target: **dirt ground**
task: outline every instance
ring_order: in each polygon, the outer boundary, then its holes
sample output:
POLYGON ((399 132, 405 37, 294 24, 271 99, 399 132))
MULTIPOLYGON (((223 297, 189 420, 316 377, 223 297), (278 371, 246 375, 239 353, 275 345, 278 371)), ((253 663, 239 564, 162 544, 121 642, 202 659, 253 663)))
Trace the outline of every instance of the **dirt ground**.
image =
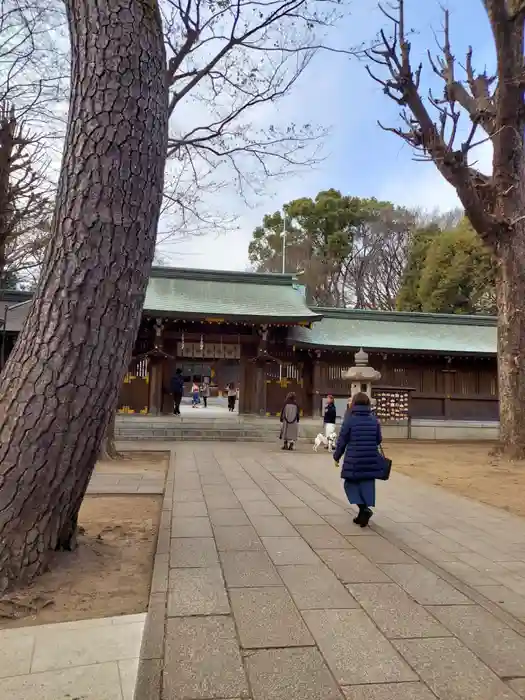
MULTIPOLYGON (((145 612, 147 608, 162 500, 161 496, 132 495, 128 496, 87 496, 80 510, 79 523, 84 532, 78 536, 79 545, 74 552, 61 552, 55 554, 49 571, 40 577, 30 586, 0 600, 0 628, 24 626, 145 612)), ((123 464, 123 470, 129 472, 131 465, 140 460, 131 459, 124 462, 112 462, 110 471, 118 471, 117 465, 123 464)), ((152 470, 162 463, 152 460, 152 470)))
POLYGON ((166 474, 169 460, 169 455, 165 453, 153 452, 130 452, 122 454, 123 459, 107 461, 102 460, 97 463, 96 468, 96 473, 132 473, 143 472, 155 476, 159 474, 166 474))
POLYGON ((462 495, 505 510, 520 516, 525 516, 525 462, 510 462, 489 454, 495 446, 489 443, 420 443, 413 441, 404 443, 391 442, 384 448, 393 462, 393 470, 452 491, 462 495))

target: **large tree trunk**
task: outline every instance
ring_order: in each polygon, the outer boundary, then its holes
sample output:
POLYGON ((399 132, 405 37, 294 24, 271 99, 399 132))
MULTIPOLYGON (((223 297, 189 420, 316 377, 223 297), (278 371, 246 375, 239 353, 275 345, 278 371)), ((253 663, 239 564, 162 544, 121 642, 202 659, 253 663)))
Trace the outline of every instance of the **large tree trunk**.
POLYGON ((114 412, 108 423, 102 444, 99 457, 101 460, 110 461, 124 458, 124 456, 117 451, 115 443, 115 427, 116 415, 114 412))
POLYGON ((138 327, 154 246, 162 195, 167 138, 167 86, 165 76, 165 57, 160 14, 155 0, 66 0, 72 47, 72 81, 69 120, 51 239, 38 288, 26 322, 0 381, 0 591, 43 572, 50 550, 72 547, 78 514, 127 366, 138 327))
POLYGON ((498 312, 498 365, 500 422, 500 441, 504 453, 511 458, 525 458, 525 267, 523 263, 525 259, 525 220, 521 220, 515 226, 512 235, 507 234, 497 245, 496 256, 498 267, 496 288, 498 312))

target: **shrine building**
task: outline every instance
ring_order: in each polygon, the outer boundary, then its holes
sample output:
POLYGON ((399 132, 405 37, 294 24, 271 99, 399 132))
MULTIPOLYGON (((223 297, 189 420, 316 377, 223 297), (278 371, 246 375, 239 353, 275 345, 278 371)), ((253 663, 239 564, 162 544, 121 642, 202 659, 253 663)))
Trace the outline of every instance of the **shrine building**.
MULTIPOLYGON (((409 395, 409 415, 414 418, 484 421, 498 421, 496 354, 497 340, 496 318, 491 317, 308 307, 303 289, 294 275, 159 268, 152 268, 138 336, 119 400, 119 412, 158 415, 173 413, 170 380, 179 367, 189 392, 192 381, 209 383, 212 397, 223 392, 231 381, 239 388, 239 410, 240 414, 278 415, 288 392, 295 392, 304 415, 320 415, 323 396, 347 397, 351 391, 346 371, 354 362, 354 354, 362 348, 368 355, 368 363, 382 374, 375 392, 384 397, 399 390, 409 395)), ((31 295, 24 292, 0 292, 1 363, 6 358, 25 319, 31 295)))

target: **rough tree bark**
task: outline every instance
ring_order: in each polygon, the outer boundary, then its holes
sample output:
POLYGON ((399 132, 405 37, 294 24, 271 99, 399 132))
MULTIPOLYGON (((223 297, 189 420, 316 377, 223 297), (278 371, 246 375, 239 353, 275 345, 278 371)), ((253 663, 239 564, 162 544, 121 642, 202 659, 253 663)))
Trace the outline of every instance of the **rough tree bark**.
POLYGON ((124 458, 123 455, 117 451, 115 443, 115 426, 116 414, 114 413, 111 417, 108 423, 105 434, 103 439, 99 457, 102 460, 110 461, 124 458))
POLYGON ((467 53, 463 81, 457 77, 456 62, 450 43, 449 14, 445 12, 444 37, 440 56, 435 60, 429 55, 433 70, 444 82, 444 97, 437 98, 430 94, 430 104, 438 111, 438 119, 433 121, 420 89, 422 66, 413 69, 404 21, 404 0, 398 0, 398 17, 385 13, 395 24, 395 41, 382 35, 382 46, 369 52, 369 58, 387 69, 387 79, 378 78, 369 70, 370 75, 381 84, 385 93, 402 107, 403 128, 387 128, 420 152, 422 158, 432 160, 442 175, 456 190, 471 223, 486 245, 492 249, 497 270, 496 293, 498 312, 498 365, 500 420, 500 443, 503 452, 510 458, 525 458, 525 286, 525 165, 524 42, 525 0, 483 0, 494 42, 497 59, 497 74, 476 73, 473 67, 471 48, 467 53), (470 151, 488 139, 493 143, 493 173, 489 176, 477 170, 470 151), (457 143, 458 129, 463 114, 470 120, 463 142, 457 143))
POLYGON ((510 457, 523 458, 525 454, 525 308, 525 221, 523 220, 515 225, 511 236, 504 239, 498 246, 497 260, 498 270, 496 285, 496 297, 498 309, 498 380, 500 415, 500 442, 510 457))
POLYGON ((160 15, 156 0, 66 0, 72 53, 71 99, 67 133, 51 239, 38 287, 28 318, 0 379, 0 592, 43 571, 50 551, 73 546, 78 513, 126 370, 137 331, 154 248, 162 195, 167 139, 167 93, 165 53, 160 15))

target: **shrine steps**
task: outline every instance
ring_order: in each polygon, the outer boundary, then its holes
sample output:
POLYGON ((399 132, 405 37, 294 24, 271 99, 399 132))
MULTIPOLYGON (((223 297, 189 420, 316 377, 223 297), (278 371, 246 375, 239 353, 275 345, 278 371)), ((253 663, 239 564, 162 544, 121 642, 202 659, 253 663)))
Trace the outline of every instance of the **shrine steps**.
MULTIPOLYGON (((118 441, 212 441, 237 442, 275 442, 279 440, 280 426, 279 421, 275 418, 230 419, 230 420, 206 419, 194 420, 186 419, 180 420, 155 418, 151 419, 137 417, 129 419, 117 419, 115 431, 115 436, 118 441)), ((321 428, 319 420, 309 419, 300 425, 300 437, 313 440, 321 428)))
MULTIPOLYGON (((156 416, 117 416, 115 432, 116 440, 120 442, 138 442, 158 441, 167 442, 192 441, 259 442, 278 443, 280 426, 277 417, 239 416, 235 415, 219 417, 197 416, 185 416, 181 419, 168 416, 157 417, 156 416)), ((413 419, 410 431, 407 425, 382 424, 383 436, 386 440, 405 440, 409 437, 414 440, 433 441, 494 441, 498 439, 499 425, 494 422, 418 419, 413 419)), ((311 442, 322 428, 322 418, 302 418, 299 427, 299 439, 311 442)))

